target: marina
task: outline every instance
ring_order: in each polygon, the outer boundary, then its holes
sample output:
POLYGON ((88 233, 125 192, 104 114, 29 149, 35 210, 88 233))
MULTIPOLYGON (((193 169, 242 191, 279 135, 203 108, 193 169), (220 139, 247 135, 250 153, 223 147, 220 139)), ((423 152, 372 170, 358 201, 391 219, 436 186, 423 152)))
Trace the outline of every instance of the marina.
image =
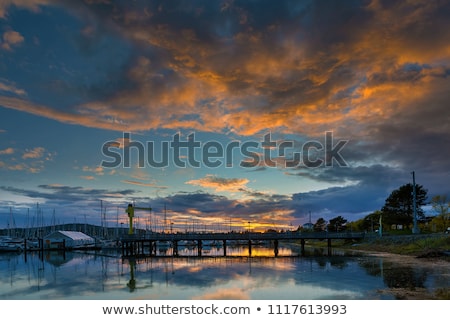
POLYGON ((16 300, 39 299, 51 300, 66 299, 229 299, 339 299, 401 299, 396 290, 419 290, 424 297, 432 297, 438 291, 450 286, 449 264, 431 265, 416 262, 409 264, 404 258, 400 261, 383 256, 375 256, 355 251, 343 251, 333 245, 336 241, 356 244, 360 241, 378 235, 348 231, 335 232, 310 230, 254 232, 249 228, 241 231, 208 231, 204 230, 180 232, 165 228, 158 232, 131 227, 133 223, 132 219, 127 227, 109 227, 78 223, 30 228, 10 228, 2 230, 0 258, 0 300, 16 300))
POLYGON ((365 233, 343 232, 199 232, 174 233, 138 231, 130 235, 128 229, 105 229, 83 224, 51 226, 40 230, 41 238, 22 238, 28 230, 10 229, 0 237, 4 251, 0 251, 0 300, 44 299, 48 300, 69 299, 280 299, 400 299, 396 290, 414 287, 426 296, 432 296, 436 291, 450 286, 449 264, 433 265, 419 262, 409 263, 407 257, 402 257, 401 261, 393 260, 389 257, 367 255, 360 252, 341 251, 333 246, 334 240, 356 242, 369 236, 365 233), (323 242, 323 247, 310 246, 314 242, 323 242))
POLYGON ((125 257, 134 256, 155 256, 157 250, 170 250, 173 256, 179 256, 179 248, 187 247, 197 249, 197 256, 202 256, 203 249, 221 248, 224 256, 227 256, 227 248, 231 245, 243 245, 247 247, 247 255, 251 257, 253 245, 266 246, 272 248, 273 256, 279 256, 279 242, 300 242, 302 256, 305 252, 305 244, 307 240, 326 240, 328 249, 330 253, 333 239, 356 241, 365 238, 365 233, 357 232, 269 232, 262 233, 258 232, 240 232, 218 233, 214 232, 160 233, 151 232, 136 234, 123 234, 119 237, 103 238, 94 237, 80 231, 66 230, 50 231, 42 238, 33 239, 5 236, 0 239, 0 248, 4 251, 24 251, 71 250, 80 250, 109 248, 120 249, 121 255, 125 257))

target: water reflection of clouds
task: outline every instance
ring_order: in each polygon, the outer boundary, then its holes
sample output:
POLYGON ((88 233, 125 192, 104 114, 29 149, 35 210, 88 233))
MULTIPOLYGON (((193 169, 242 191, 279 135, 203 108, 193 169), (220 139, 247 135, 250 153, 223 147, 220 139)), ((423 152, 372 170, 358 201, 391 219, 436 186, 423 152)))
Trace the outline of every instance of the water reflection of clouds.
POLYGON ((50 255, 44 255, 43 260, 36 255, 29 255, 27 259, 27 263, 22 264, 21 270, 14 275, 13 285, 9 293, 14 299, 43 299, 47 300, 68 299, 96 299, 93 297, 103 290, 111 290, 108 286, 105 276, 105 270, 100 268, 102 259, 97 260, 93 255, 79 255, 68 252, 65 256, 54 253, 50 255))
MULTIPOLYGON (((254 259, 240 258, 217 259, 211 258, 187 260, 188 259, 172 259, 173 263, 168 259, 152 262, 152 269, 145 271, 141 270, 137 277, 140 279, 147 279, 151 276, 155 282, 161 282, 165 281, 171 285, 177 287, 171 291, 176 291, 176 289, 195 288, 203 290, 201 294, 195 293, 193 297, 201 297, 205 295, 213 297, 216 296, 229 295, 232 291, 234 296, 245 299, 249 297, 249 293, 252 289, 268 288, 272 291, 283 283, 293 282, 292 276, 288 271, 293 271, 295 268, 295 263, 290 259, 281 258, 276 260, 265 258, 258 258, 254 259), (203 292, 208 289, 219 290, 218 292, 203 292), (193 267, 190 263, 194 263, 193 267), (230 292, 230 287, 233 288, 230 292)), ((188 295, 182 298, 190 298, 188 295)))
POLYGON ((193 300, 247 300, 251 299, 250 295, 241 288, 237 287, 233 288, 221 288, 216 290, 216 291, 192 297, 193 300))
POLYGON ((345 275, 336 277, 335 273, 331 269, 339 271, 348 268, 351 263, 343 264, 335 261, 331 262, 326 258, 314 259, 290 258, 231 258, 171 258, 155 259, 137 264, 136 271, 136 279, 141 291, 145 291, 144 297, 154 296, 158 287, 159 299, 165 298, 172 299, 176 298, 189 299, 196 297, 219 297, 232 296, 236 299, 245 299, 254 298, 254 295, 261 295, 260 300, 268 297, 288 299, 299 298, 308 299, 312 297, 318 298, 340 296, 355 298, 360 296, 358 286, 352 279, 345 275), (321 286, 314 286, 315 282, 321 286))
POLYGON ((77 256, 72 252, 67 252, 63 254, 63 253, 56 251, 49 251, 44 257, 45 262, 46 262, 56 267, 62 267, 60 266, 68 267, 72 267, 84 265, 90 260, 94 258, 91 256, 77 256))
MULTIPOLYGON (((117 257, 83 254, 67 254, 64 259, 59 255, 43 261, 36 255, 30 255, 26 263, 21 256, 0 260, 0 299, 200 299, 376 299, 381 297, 377 290, 393 285, 387 280, 396 279, 395 286, 411 285, 409 278, 418 276, 417 272, 407 272, 400 268, 405 279, 400 279, 396 271, 399 266, 370 257, 361 258, 325 257, 266 258, 258 257, 209 257, 151 258, 143 260, 123 260, 117 257)), ((422 286, 426 284, 423 273, 419 273, 422 286)))
MULTIPOLYGON (((209 258, 195 259, 190 258, 170 259, 165 258, 143 261, 139 261, 135 266, 136 287, 140 296, 156 298, 187 298, 201 296, 205 289, 221 290, 221 293, 208 292, 208 296, 230 296, 230 292, 236 293, 240 292, 236 297, 244 298, 248 296, 245 291, 252 287, 260 287, 265 285, 267 278, 259 276, 253 278, 251 274, 252 263, 259 265, 254 269, 257 274, 279 273, 286 268, 280 259, 276 264, 278 270, 273 270, 275 263, 262 259, 251 260, 244 258, 232 258, 228 259, 216 258, 209 258), (234 288, 241 288, 230 290, 230 286, 234 288)), ((45 257, 43 262, 37 256, 30 256, 26 264, 18 264, 18 271, 14 273, 11 286, 4 291, 1 298, 6 299, 10 297, 17 299, 81 299, 98 298, 104 292, 106 297, 122 296, 130 279, 131 267, 127 261, 121 262, 117 259, 113 258, 69 254, 64 257, 60 256, 45 257)), ((0 280, 6 285, 8 277, 4 274, 0 280)))

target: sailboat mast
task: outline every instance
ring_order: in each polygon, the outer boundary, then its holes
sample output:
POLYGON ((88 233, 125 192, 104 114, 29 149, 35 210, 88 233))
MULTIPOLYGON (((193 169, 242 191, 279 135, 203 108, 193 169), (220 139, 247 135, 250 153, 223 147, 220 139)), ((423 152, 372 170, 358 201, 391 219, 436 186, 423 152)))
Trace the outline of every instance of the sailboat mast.
POLYGON ((9 221, 8 224, 8 236, 10 237, 12 236, 11 232, 12 234, 11 228, 12 230, 12 208, 10 207, 9 221))
POLYGON ((167 215, 166 208, 166 204, 164 204, 164 231, 163 229, 164 233, 165 233, 167 229, 167 215))
POLYGON ((101 231, 103 228, 103 202, 104 201, 100 200, 100 217, 101 227, 101 231))

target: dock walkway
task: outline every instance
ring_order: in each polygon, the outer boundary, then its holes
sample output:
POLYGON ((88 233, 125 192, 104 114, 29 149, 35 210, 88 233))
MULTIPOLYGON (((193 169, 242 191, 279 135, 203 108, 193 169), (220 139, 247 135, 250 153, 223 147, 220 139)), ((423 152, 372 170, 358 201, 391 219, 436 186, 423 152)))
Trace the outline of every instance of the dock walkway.
POLYGON ((236 233, 231 232, 229 233, 150 233, 143 235, 127 235, 121 238, 122 256, 127 257, 141 255, 145 255, 145 248, 149 248, 149 255, 155 254, 156 244, 160 242, 170 242, 173 256, 178 256, 178 245, 180 241, 189 241, 194 242, 197 248, 198 256, 202 256, 202 243, 205 241, 221 241, 223 245, 224 257, 227 253, 227 245, 231 242, 245 242, 248 246, 248 250, 249 256, 251 256, 252 244, 270 241, 273 245, 274 249, 274 255, 277 256, 278 252, 279 241, 296 241, 300 240, 302 256, 304 252, 305 241, 314 239, 319 240, 327 240, 328 244, 328 249, 331 250, 331 246, 332 240, 342 239, 355 240, 359 240, 364 238, 366 234, 363 232, 287 232, 279 233, 275 232, 271 233, 258 233, 254 232, 236 233))

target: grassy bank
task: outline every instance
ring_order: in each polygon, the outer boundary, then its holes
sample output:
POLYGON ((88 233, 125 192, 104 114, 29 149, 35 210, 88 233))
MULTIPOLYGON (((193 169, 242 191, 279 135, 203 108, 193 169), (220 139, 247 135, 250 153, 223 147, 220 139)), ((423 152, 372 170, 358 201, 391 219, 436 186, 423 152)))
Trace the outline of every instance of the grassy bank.
MULTIPOLYGON (((338 240, 332 240, 332 247, 342 249, 389 253, 413 256, 421 258, 439 258, 450 261, 450 234, 429 234, 427 235, 407 235, 385 236, 381 237, 377 236, 370 236, 360 241, 338 240)), ((328 246, 326 241, 318 241, 310 240, 307 242, 310 247, 324 248, 328 246)))
POLYGON ((428 235, 413 235, 395 236, 373 237, 368 238, 356 243, 351 243, 343 241, 333 241, 333 247, 338 247, 351 249, 368 251, 383 252, 413 256, 421 258, 441 258, 450 261, 450 235, 446 234, 432 234, 428 235))
MULTIPOLYGON (((360 241, 334 240, 332 242, 332 247, 334 248, 380 252, 399 254, 420 257, 438 257, 450 260, 450 235, 446 234, 432 234, 430 235, 416 235, 394 236, 389 236, 377 237, 379 236, 368 237, 360 241)), ((308 241, 308 245, 315 247, 327 247, 327 241, 308 241)))

